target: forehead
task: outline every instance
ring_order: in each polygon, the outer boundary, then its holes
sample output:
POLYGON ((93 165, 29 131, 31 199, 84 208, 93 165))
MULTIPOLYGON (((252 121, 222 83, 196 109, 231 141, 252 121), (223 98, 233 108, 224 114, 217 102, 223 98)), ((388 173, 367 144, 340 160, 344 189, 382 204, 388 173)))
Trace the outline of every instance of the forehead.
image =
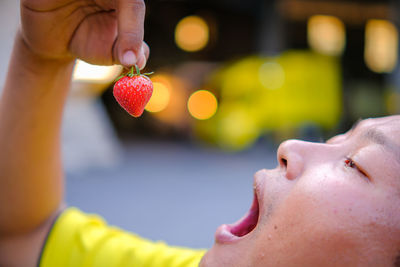
POLYGON ((390 116, 386 117, 372 119, 368 119, 361 121, 345 135, 350 137, 349 139, 354 141, 354 143, 359 144, 366 144, 363 142, 367 142, 367 144, 376 144, 380 146, 384 151, 390 153, 386 158, 386 163, 392 163, 391 165, 397 168, 395 172, 398 174, 400 169, 400 116, 390 116))
POLYGON ((385 117, 368 119, 362 120, 358 122, 352 127, 352 131, 359 132, 366 132, 372 130, 377 130, 389 138, 394 142, 399 144, 400 136, 400 115, 396 115, 394 116, 389 116, 385 117))

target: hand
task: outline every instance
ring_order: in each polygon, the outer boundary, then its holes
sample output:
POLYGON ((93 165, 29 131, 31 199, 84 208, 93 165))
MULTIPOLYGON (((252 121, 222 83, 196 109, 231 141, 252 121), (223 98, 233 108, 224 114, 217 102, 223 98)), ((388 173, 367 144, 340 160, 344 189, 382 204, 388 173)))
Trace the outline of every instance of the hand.
POLYGON ((22 23, 21 30, 23 40, 33 52, 44 58, 57 59, 79 58, 89 63, 102 65, 121 64, 127 67, 137 64, 141 69, 145 65, 149 52, 149 48, 143 41, 144 29, 145 5, 143 0, 21 0, 21 19, 22 23))

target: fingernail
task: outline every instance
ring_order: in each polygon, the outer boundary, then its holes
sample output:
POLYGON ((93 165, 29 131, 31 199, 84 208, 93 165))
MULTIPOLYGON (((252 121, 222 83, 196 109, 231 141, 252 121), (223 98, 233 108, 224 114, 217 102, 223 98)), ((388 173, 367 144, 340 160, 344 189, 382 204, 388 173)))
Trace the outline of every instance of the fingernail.
POLYGON ((142 44, 140 51, 140 56, 138 57, 137 64, 141 71, 145 66, 146 64, 146 57, 144 53, 144 48, 142 44))
POLYGON ((133 66, 136 62, 136 56, 133 52, 129 50, 130 51, 126 51, 123 55, 122 61, 121 63, 125 66, 133 66))
POLYGON ((141 55, 138 60, 137 63, 137 64, 141 71, 145 66, 146 64, 146 57, 143 55, 141 55))

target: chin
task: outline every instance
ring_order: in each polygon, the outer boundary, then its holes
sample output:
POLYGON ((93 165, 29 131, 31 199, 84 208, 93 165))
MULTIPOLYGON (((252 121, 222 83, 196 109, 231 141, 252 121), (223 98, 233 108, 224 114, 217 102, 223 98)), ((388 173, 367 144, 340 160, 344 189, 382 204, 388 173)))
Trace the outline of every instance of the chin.
POLYGON ((232 252, 235 251, 231 249, 221 248, 219 244, 215 244, 204 256, 201 261, 199 265, 201 267, 207 267, 234 266, 238 266, 240 265, 237 258, 240 254, 232 252))

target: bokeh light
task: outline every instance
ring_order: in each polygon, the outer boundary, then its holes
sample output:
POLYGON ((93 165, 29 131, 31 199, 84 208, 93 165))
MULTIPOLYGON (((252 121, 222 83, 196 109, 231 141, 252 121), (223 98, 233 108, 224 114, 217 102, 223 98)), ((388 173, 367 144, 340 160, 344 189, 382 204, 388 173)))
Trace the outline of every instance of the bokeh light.
POLYGON ((157 71, 157 74, 150 76, 154 86, 154 90, 152 98, 155 96, 154 100, 151 99, 146 107, 146 110, 151 109, 151 115, 155 117, 159 120, 163 122, 168 124, 177 126, 183 124, 187 117, 189 117, 186 108, 186 101, 188 96, 187 92, 186 85, 180 78, 167 72, 157 71), (156 105, 156 108, 152 105, 156 105), (155 101, 152 103, 150 102, 155 101))
POLYGON ((222 147, 229 150, 240 150, 253 144, 257 139, 261 133, 257 117, 252 109, 241 103, 226 103, 221 106, 219 116, 220 119, 217 128, 217 136, 218 144, 222 147))
POLYGON ((271 90, 281 88, 284 83, 285 79, 285 73, 282 67, 279 63, 275 62, 267 62, 263 64, 262 64, 259 69, 259 78, 261 82, 262 85, 266 88, 271 90))
POLYGON ((341 115, 340 108, 342 103, 340 70, 338 58, 308 51, 287 51, 276 57, 259 57, 253 56, 242 59, 220 69, 214 75, 214 79, 206 86, 220 90, 217 114, 208 120, 196 121, 195 131, 199 138, 229 150, 240 150, 253 145, 256 140, 265 133, 271 131, 285 132, 293 134, 294 129, 308 125, 317 125, 326 129, 330 129, 336 125, 341 115))
POLYGON ((345 28, 344 24, 341 20, 336 17, 332 16, 319 15, 315 15, 309 18, 307 27, 308 41, 311 48, 316 51, 324 54, 336 56, 342 54, 345 46, 345 28))
POLYGON ((120 74, 122 70, 122 66, 118 65, 108 66, 103 66, 93 65, 77 59, 74 70, 73 75, 73 81, 79 82, 98 83, 107 83, 111 82, 120 74))
MULTIPOLYGON (((249 98, 253 96, 257 97, 257 95, 262 94, 265 89, 261 84, 259 71, 262 64, 266 62, 265 60, 259 57, 252 56, 240 60, 231 64, 226 68, 224 69, 219 77, 221 84, 221 95, 223 99, 240 100, 244 100, 249 98)), ((261 74, 264 75, 265 73, 261 74)))
POLYGON ((175 29, 175 41, 178 47, 185 51, 192 52, 198 51, 204 48, 207 44, 209 40, 209 28, 205 20, 198 16, 189 16, 182 19, 177 25, 175 29))
POLYGON ((391 72, 395 67, 397 63, 398 37, 398 32, 394 24, 386 20, 374 20, 376 19, 367 21, 365 33, 365 44, 364 55, 365 61, 368 67, 373 71, 379 73, 387 72, 391 72))
POLYGON ((195 92, 189 97, 188 104, 188 109, 190 114, 195 118, 199 120, 205 120, 210 118, 216 113, 218 105, 217 100, 213 93, 209 91, 205 90, 199 90, 195 92))
POLYGON ((151 98, 145 108, 147 111, 152 112, 159 112, 165 109, 167 106, 169 102, 170 98, 170 89, 164 84, 160 82, 153 82, 153 93, 151 98))

